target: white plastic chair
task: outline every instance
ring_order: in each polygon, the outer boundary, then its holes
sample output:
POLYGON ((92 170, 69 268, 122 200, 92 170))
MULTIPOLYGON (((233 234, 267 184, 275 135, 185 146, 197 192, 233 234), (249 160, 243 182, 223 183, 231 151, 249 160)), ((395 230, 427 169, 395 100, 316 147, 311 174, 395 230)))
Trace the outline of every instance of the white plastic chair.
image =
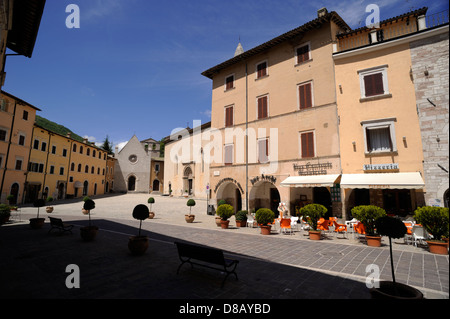
POLYGON ((413 226, 412 231, 412 240, 413 240, 416 247, 417 247, 417 242, 419 242, 421 244, 426 244, 425 240, 427 239, 426 232, 423 227, 419 226, 413 226))
POLYGON ((253 228, 256 222, 254 218, 251 214, 247 214, 247 227, 251 227, 253 228))
POLYGON ((291 220, 291 228, 294 229, 298 230, 298 221, 299 217, 292 217, 290 218, 291 220))

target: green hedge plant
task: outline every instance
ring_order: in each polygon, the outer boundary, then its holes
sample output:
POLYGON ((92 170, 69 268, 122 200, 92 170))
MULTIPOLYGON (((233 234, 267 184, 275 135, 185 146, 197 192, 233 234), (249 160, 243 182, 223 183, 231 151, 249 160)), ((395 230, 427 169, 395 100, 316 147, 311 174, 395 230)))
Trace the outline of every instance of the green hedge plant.
POLYGON ((377 230, 375 226, 375 223, 378 218, 383 217, 387 215, 384 209, 373 205, 361 205, 354 207, 351 211, 352 215, 357 219, 364 225, 365 229, 367 235, 372 236, 377 236, 377 230))
POLYGON ((223 204, 219 206, 216 212, 217 215, 224 221, 229 220, 227 219, 234 215, 234 207, 228 204, 223 204))
POLYGON ((247 220, 247 216, 248 212, 245 210, 241 210, 236 213, 235 218, 238 221, 245 221, 247 220))
POLYGON ((327 208, 324 206, 320 204, 316 204, 312 203, 314 204, 309 204, 299 209, 299 214, 304 221, 308 223, 313 231, 317 231, 318 223, 319 219, 323 217, 324 217, 327 212, 327 208))
POLYGON ((448 238, 449 234, 449 208, 439 207, 426 206, 417 208, 414 213, 414 219, 425 228, 426 231, 433 236, 433 240, 439 241, 443 241, 443 238, 448 238))

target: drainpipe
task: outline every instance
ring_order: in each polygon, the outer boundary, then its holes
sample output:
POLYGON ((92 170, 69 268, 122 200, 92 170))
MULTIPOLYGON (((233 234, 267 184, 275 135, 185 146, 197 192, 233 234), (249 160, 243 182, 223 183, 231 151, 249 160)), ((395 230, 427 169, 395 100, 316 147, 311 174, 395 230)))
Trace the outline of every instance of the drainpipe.
POLYGON ((245 136, 246 154, 245 159, 246 157, 246 209, 248 213, 249 207, 248 184, 248 66, 246 61, 245 68, 246 88, 246 132, 245 136))

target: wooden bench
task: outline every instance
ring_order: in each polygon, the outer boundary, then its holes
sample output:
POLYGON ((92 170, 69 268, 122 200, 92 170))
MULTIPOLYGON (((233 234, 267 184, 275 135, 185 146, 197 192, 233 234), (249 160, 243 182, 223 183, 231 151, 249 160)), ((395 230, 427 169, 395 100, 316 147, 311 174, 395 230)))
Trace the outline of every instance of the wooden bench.
POLYGON ((179 272, 181 267, 186 263, 190 263, 192 268, 196 265, 225 272, 226 272, 226 276, 222 282, 222 289, 227 278, 230 274, 234 274, 237 281, 238 279, 237 275, 235 271, 239 261, 231 259, 226 259, 223 254, 223 251, 218 249, 202 246, 178 242, 174 242, 177 247, 179 257, 182 263, 180 265, 177 270, 177 276, 179 272), (209 264, 220 266, 221 267, 216 267, 208 265, 209 264), (201 261, 201 264, 195 261, 201 261))
POLYGON ((73 225, 63 223, 62 219, 53 217, 49 217, 50 221, 51 228, 48 233, 49 233, 54 229, 59 229, 59 233, 61 234, 65 232, 69 232, 72 233, 71 229, 73 228, 73 225))

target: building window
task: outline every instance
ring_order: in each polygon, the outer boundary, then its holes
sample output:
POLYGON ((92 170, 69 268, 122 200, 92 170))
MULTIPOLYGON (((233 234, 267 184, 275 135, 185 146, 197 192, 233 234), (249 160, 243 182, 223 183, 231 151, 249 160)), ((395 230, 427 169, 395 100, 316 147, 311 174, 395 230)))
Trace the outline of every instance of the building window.
POLYGON ((85 173, 89 173, 89 169, 88 165, 85 165, 85 173))
POLYGON ((0 141, 6 141, 7 131, 4 129, 0 129, 0 141))
POLYGON ((309 108, 311 108, 313 105, 312 83, 312 82, 307 82, 309 83, 305 83, 298 85, 299 103, 299 109, 301 110, 309 108))
POLYGON ((54 169, 56 168, 52 165, 51 167, 50 165, 50 170, 49 174, 54 174, 54 169))
POLYGON ((232 165, 233 161, 233 153, 234 145, 232 144, 228 144, 224 146, 224 164, 227 165, 232 165))
POLYGON ((64 167, 60 167, 60 172, 59 173, 60 175, 64 175, 64 167))
POLYGON ((300 135, 300 150, 301 152, 300 157, 302 158, 306 158, 315 157, 315 151, 314 132, 312 131, 308 132, 301 132, 300 135))
POLYGON ((41 151, 45 152, 46 150, 47 143, 46 142, 42 142, 41 147, 41 151))
POLYGON ((67 157, 67 149, 63 149, 62 155, 63 157, 67 157))
POLYGON ((395 119, 387 119, 389 120, 371 121, 363 122, 362 124, 363 126, 365 142, 365 153, 368 154, 388 152, 393 152, 397 151, 395 139, 395 130, 394 125, 395 119))
POLYGON ((94 149, 93 152, 92 156, 95 157, 96 155, 96 151, 94 149))
POLYGON ((233 114, 234 116, 233 111, 234 107, 232 106, 227 106, 229 107, 225 107, 225 127, 228 127, 233 126, 234 123, 233 114))
POLYGON ((71 151, 76 152, 77 148, 77 144, 73 144, 73 150, 71 151))
POLYGON ((71 182, 72 184, 73 180, 73 176, 70 176, 69 178, 69 182, 71 182))
POLYGON ((363 70, 358 72, 360 77, 361 98, 365 98, 377 96, 389 95, 388 81, 387 76, 387 66, 363 70))
POLYGON ((265 61, 256 65, 256 78, 258 79, 263 77, 267 75, 268 74, 267 61, 265 61))
POLYGON ((0 168, 2 168, 3 159, 4 155, 2 154, 0 154, 0 168))
POLYGON ((19 139, 18 144, 22 146, 26 145, 25 144, 25 136, 23 135, 19 135, 19 139))
POLYGON ((51 154, 52 152, 52 154, 56 154, 56 146, 53 145, 52 148, 51 154))
POLYGON ((263 138, 265 139, 259 139, 258 142, 258 162, 261 163, 265 163, 269 162, 269 157, 268 159, 269 151, 268 153, 269 147, 269 139, 267 138, 263 138))
POLYGON ((82 154, 83 154, 83 146, 80 146, 79 153, 82 154))
POLYGON ((297 64, 298 64, 302 63, 311 59, 310 50, 310 44, 308 43, 309 44, 302 45, 296 48, 296 60, 297 64))
POLYGON ((257 103, 258 119, 263 119, 268 117, 268 95, 260 97, 257 99, 257 103))
POLYGON ((225 82, 225 91, 229 90, 234 88, 234 75, 229 75, 231 76, 226 77, 225 82))
POLYGON ((19 158, 16 159, 15 170, 21 170, 22 168, 23 159, 19 158))
POLYGON ((23 113, 23 120, 28 120, 28 111, 24 110, 23 113))
POLYGON ((34 140, 33 146, 33 150, 34 149, 38 150, 39 148, 39 140, 34 140))

